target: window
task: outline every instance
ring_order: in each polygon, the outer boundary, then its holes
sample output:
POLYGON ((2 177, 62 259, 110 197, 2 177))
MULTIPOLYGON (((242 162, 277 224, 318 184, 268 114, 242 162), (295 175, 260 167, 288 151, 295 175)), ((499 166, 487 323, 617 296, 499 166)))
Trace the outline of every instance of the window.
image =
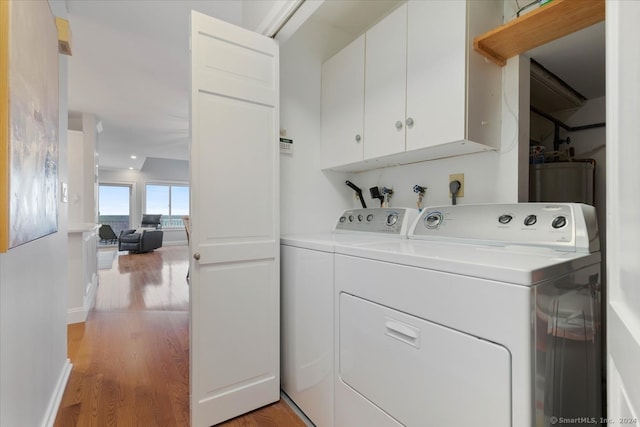
POLYGON ((185 185, 169 184, 146 184, 146 196, 145 213, 150 214, 162 214, 162 227, 184 227, 182 216, 189 215, 189 186, 185 185))
POLYGON ((100 184, 98 197, 99 211, 99 222, 104 225, 110 225, 116 234, 119 235, 120 231, 130 227, 130 201, 131 185, 100 184))

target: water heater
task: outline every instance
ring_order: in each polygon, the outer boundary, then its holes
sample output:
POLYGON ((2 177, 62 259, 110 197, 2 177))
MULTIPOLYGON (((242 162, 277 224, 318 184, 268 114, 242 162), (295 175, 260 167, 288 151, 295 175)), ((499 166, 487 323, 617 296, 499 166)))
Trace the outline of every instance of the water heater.
POLYGON ((594 162, 572 161, 574 162, 555 162, 529 165, 529 201, 534 202, 576 202, 594 205, 594 188, 595 166, 594 162))

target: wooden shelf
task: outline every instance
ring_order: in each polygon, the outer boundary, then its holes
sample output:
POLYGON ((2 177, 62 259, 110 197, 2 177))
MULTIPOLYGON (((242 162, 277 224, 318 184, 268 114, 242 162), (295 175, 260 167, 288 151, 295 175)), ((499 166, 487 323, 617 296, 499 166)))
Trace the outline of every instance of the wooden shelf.
POLYGON ((507 59, 602 21, 605 19, 605 0, 554 0, 533 11, 519 17, 474 39, 474 49, 481 54, 500 66, 504 66, 507 59))

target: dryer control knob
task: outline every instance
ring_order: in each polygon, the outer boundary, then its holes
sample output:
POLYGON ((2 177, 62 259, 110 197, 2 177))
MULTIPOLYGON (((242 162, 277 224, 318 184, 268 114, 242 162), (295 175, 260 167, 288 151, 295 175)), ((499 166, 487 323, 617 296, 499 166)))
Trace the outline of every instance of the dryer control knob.
POLYGON ((425 227, 429 229, 433 229, 438 227, 442 222, 442 214, 438 212, 433 212, 435 213, 431 213, 425 217, 424 222, 425 227))
POLYGON ((387 216, 386 223, 387 226, 391 226, 395 225, 398 219, 398 214, 396 213, 392 213, 387 216))
POLYGON ((554 229, 558 229, 564 227, 567 223, 566 217, 564 216, 557 216, 552 222, 552 226, 554 229))
POLYGON ((537 223, 537 216, 532 214, 530 215, 529 215, 525 218, 524 223, 525 226, 531 226, 537 223))
POLYGON ((371 222, 372 221, 374 216, 372 215, 374 214, 368 214, 366 218, 368 222, 371 222))
POLYGON ((506 214, 499 216, 498 220, 500 224, 508 224, 514 218, 510 215, 506 214))

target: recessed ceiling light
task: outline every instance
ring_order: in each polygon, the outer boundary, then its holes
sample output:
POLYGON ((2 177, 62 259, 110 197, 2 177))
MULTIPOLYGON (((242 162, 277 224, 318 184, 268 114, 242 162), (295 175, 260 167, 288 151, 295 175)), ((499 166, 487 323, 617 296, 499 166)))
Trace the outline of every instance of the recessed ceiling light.
POLYGON ((130 157, 131 159, 135 159, 138 157, 135 155, 131 155, 130 157))
POLYGON ((134 168, 133 167, 129 167, 129 170, 133 170, 134 168))

